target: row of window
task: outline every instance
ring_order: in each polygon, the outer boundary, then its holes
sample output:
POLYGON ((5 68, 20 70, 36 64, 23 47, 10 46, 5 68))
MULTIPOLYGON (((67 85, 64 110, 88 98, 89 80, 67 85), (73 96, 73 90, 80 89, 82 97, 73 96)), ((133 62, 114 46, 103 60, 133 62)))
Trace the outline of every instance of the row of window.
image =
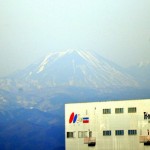
MULTIPOLYGON (((111 134, 111 130, 105 130, 107 131, 103 131, 103 136, 111 136, 112 132, 111 134)), ((115 135, 124 135, 124 130, 115 130, 115 135)), ((137 130, 128 130, 128 135, 137 135, 137 130)))
MULTIPOLYGON (((136 113, 137 111, 136 107, 132 107, 128 108, 128 113, 136 113)), ((116 114, 123 113, 124 113, 124 108, 115 108, 115 112, 116 114)), ((103 114, 111 114, 111 109, 103 109, 103 114)))
MULTIPOLYGON (((85 131, 78 131, 78 138, 81 138, 92 137, 92 132, 90 131, 91 132, 85 131)), ((103 132, 103 136, 111 136, 112 135, 112 131, 110 130, 106 130, 104 131, 103 132)), ((119 136, 124 135, 124 130, 115 130, 115 135, 117 136, 118 135, 119 136)), ((67 138, 75 138, 75 132, 67 132, 67 138)), ((128 130, 128 135, 137 135, 137 130, 128 130)))

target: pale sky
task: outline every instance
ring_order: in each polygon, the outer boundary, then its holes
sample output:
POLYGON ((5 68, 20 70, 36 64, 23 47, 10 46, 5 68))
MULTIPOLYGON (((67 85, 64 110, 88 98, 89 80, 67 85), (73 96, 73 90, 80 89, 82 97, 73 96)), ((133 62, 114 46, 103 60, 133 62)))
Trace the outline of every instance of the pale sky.
POLYGON ((71 49, 95 51, 99 52, 104 57, 116 63, 121 66, 126 67, 137 64, 142 61, 150 61, 150 0, 0 0, 0 73, 0 77, 4 76, 17 70, 22 69, 43 56, 48 54, 51 50, 54 51, 71 49))

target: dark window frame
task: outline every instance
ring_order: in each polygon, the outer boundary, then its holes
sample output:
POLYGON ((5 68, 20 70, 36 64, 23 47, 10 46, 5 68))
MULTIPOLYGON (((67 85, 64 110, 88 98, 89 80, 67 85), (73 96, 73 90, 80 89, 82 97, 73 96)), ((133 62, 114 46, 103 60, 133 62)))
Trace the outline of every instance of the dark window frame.
POLYGON ((108 109, 103 109, 103 114, 111 114, 111 109, 110 108, 108 109))
POLYGON ((115 112, 116 114, 120 114, 124 113, 124 108, 115 108, 115 112))
POLYGON ((128 130, 128 135, 137 135, 137 130, 128 130))
POLYGON ((118 136, 123 136, 124 134, 124 130, 115 130, 115 135, 118 136))
POLYGON ((111 136, 111 130, 104 130, 103 132, 103 136, 111 136))
POLYGON ((67 138, 75 138, 75 132, 71 131, 72 132, 67 132, 67 138))
POLYGON ((128 113, 136 113, 137 112, 137 108, 135 107, 129 107, 128 109, 128 113))

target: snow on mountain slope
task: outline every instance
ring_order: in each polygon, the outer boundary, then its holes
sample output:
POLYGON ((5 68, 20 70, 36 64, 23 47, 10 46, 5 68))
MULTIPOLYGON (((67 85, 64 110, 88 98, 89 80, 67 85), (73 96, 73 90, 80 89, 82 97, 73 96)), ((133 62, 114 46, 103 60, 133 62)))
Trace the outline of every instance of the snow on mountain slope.
POLYGON ((48 55, 39 63, 33 65, 27 68, 20 73, 20 78, 23 78, 29 81, 33 81, 37 83, 38 84, 47 86, 51 87, 60 86, 70 86, 100 88, 105 88, 109 87, 113 88, 128 87, 137 87, 138 83, 129 75, 123 72, 121 68, 105 59, 93 52, 83 51, 69 50, 65 50, 67 51, 57 52, 52 52, 48 55))

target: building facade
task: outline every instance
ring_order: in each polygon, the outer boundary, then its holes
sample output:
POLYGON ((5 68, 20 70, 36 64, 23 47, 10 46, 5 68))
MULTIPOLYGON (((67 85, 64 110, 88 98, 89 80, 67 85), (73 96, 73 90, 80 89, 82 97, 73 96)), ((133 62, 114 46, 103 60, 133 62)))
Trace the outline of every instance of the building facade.
POLYGON ((111 101, 101 102, 81 103, 65 104, 65 140, 66 150, 124 150, 150 150, 150 99, 146 99, 142 100, 133 100, 111 101))

